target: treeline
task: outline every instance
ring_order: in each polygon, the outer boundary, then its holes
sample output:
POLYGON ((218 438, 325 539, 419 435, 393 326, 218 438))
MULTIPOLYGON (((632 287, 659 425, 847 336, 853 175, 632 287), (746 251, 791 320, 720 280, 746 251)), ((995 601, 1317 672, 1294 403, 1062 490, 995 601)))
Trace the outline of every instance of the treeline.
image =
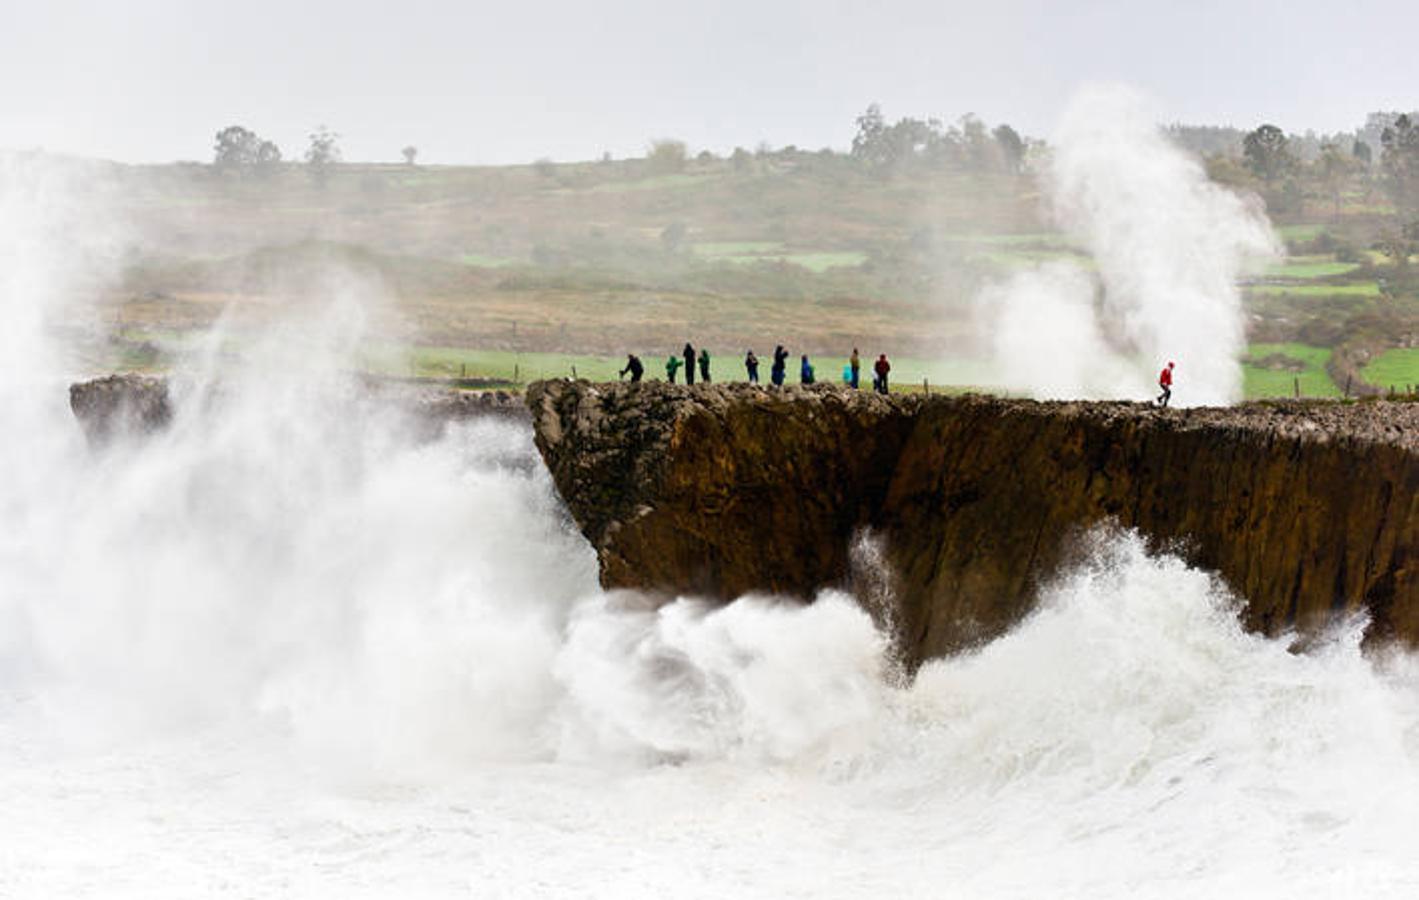
POLYGON ((1419 113, 1378 112, 1369 115, 1363 128, 1319 137, 1316 133, 1289 134, 1273 123, 1264 123, 1249 131, 1228 127, 1172 125, 1167 130, 1178 144, 1202 157, 1213 180, 1259 192, 1273 212, 1299 214, 1308 203, 1322 203, 1332 215, 1339 216, 1348 197, 1357 199, 1360 207, 1370 206, 1378 199, 1387 200, 1404 222, 1419 220, 1419 113))
MULTIPOLYGON (((283 161, 283 156, 278 144, 241 125, 229 125, 215 134, 213 167, 218 173, 263 178, 269 178, 279 170, 283 161)), ((304 155, 304 163, 313 181, 321 185, 325 183, 333 166, 341 161, 342 155, 338 144, 339 136, 322 124, 308 136, 308 145, 304 155)), ((417 150, 407 146, 403 152, 408 163, 412 164, 417 150)))

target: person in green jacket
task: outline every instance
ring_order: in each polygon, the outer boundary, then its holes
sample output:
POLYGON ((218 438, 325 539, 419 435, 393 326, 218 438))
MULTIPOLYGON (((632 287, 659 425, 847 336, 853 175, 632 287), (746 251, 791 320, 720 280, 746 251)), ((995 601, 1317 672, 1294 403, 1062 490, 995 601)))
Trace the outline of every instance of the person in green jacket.
POLYGON ((701 378, 704 383, 711 383, 710 370, 710 356, 706 348, 701 348, 698 359, 701 378))
POLYGON ((672 353, 667 359, 665 366, 668 381, 672 384, 676 384, 676 374, 683 363, 679 356, 672 353))

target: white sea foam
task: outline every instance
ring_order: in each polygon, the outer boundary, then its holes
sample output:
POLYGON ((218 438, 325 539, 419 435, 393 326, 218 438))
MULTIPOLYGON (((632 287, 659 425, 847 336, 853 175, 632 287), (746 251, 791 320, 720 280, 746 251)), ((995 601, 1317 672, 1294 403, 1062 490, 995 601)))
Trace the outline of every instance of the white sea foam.
MULTIPOLYGON (((11 367, 0 385, 0 728, 0 897, 375 896, 818 897, 943 896, 1412 896, 1419 881, 1411 844, 1419 808, 1419 675, 1410 656, 1368 661, 1346 630, 1304 655, 1239 630, 1230 599, 1209 578, 1124 536, 1103 536, 1093 560, 1047 591, 1037 615, 975 654, 930 663, 905 687, 883 656, 890 643, 850 598, 830 593, 809 608, 759 597, 714 609, 688 599, 650 610, 639 597, 598 590, 592 553, 564 519, 524 429, 490 421, 452 429, 435 442, 416 442, 406 420, 342 375, 365 314, 347 285, 275 337, 230 360, 195 356, 178 375, 174 424, 163 434, 90 449, 69 414, 43 305, 7 348, 33 365, 11 367)), ((56 287, 42 255, 11 257, 34 270, 5 282, 5 310, 23 310, 56 287)), ((10 192, 7 215, 39 215, 10 192)))

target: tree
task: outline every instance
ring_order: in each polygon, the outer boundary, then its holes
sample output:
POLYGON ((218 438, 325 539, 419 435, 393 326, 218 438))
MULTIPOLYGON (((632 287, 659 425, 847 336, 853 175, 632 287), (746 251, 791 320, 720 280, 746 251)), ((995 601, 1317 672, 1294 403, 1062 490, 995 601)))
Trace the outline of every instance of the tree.
POLYGON ((688 232, 687 228, 683 222, 673 222, 662 230, 660 234, 660 242, 667 252, 673 253, 679 250, 688 232))
POLYGON ((1352 156, 1366 168, 1370 166, 1372 162, 1372 150, 1370 145, 1362 140, 1356 140, 1352 146, 1352 156))
POLYGON ((1381 164, 1385 189, 1389 192, 1396 206, 1406 219, 1419 214, 1419 126, 1407 115, 1400 115, 1393 125, 1384 129, 1381 138, 1382 151, 1381 164))
POLYGON ((282 158, 280 149, 273 141, 263 139, 250 130, 238 125, 231 125, 216 134, 214 164, 219 170, 243 175, 254 174, 264 178, 273 175, 277 170, 282 158))
POLYGON ((325 125, 320 125, 309 137, 310 143, 305 154, 305 158, 311 178, 318 185, 323 187, 326 182, 330 169, 341 161, 341 152, 338 146, 339 135, 330 131, 325 125))
POLYGON ((858 130, 852 142, 851 155, 854 160, 868 169, 884 176, 892 174, 914 160, 933 157, 942 135, 940 122, 934 119, 925 121, 911 118, 904 118, 889 126, 883 117, 879 105, 874 103, 856 121, 858 130))
POLYGON ((967 167, 974 171, 987 171, 994 168, 994 148, 984 123, 971 113, 961 117, 958 124, 961 145, 967 167))
POLYGON ((1327 143, 1322 146, 1321 153, 1315 164, 1322 182, 1332 202, 1333 217, 1338 218, 1340 213, 1342 195, 1347 182, 1358 165, 1353 156, 1345 155, 1337 144, 1327 143))
POLYGON ((406 165, 411 167, 415 166, 418 149, 413 145, 409 145, 404 147, 401 151, 403 157, 406 165))
POLYGON ((260 140, 255 133, 240 125, 231 125, 216 133, 214 164, 219 168, 236 170, 255 164, 260 140))
POLYGON ((1025 144, 1019 134, 1008 124, 1002 124, 993 130, 992 134, 999 149, 1001 157, 1007 170, 1012 173, 1019 173, 1023 167, 1025 152, 1025 144))
POLYGON ((873 102, 856 120, 857 130, 852 142, 850 154, 853 158, 871 164, 878 161, 882 139, 887 127, 879 105, 873 102))
POLYGON ((1243 154, 1247 167, 1258 177, 1270 184, 1285 176, 1293 167, 1295 161, 1289 149, 1286 136, 1277 126, 1270 124, 1263 124, 1253 131, 1248 133, 1243 140, 1243 154))
POLYGON ((255 172, 262 178, 269 178, 276 173, 282 160, 282 155, 280 149, 274 142, 267 140, 261 140, 256 147, 254 165, 255 172))
POLYGON ((684 167, 688 158, 688 149, 685 143, 678 140, 663 138, 651 142, 646 158, 652 171, 663 174, 675 173, 681 171, 684 167))

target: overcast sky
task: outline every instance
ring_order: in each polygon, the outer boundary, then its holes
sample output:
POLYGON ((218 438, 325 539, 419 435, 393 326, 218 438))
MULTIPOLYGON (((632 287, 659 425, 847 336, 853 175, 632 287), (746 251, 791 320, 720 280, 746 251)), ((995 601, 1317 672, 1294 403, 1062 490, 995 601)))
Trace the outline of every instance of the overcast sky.
POLYGON ((131 161, 210 160, 214 132, 236 122, 278 142, 288 158, 299 156, 314 125, 326 124, 340 135, 347 160, 395 160, 409 143, 430 163, 492 163, 639 155, 652 137, 672 136, 717 152, 757 144, 847 147, 856 115, 876 100, 888 116, 956 118, 967 112, 1044 137, 1073 88, 1085 81, 1122 81, 1148 93, 1166 120, 1251 127, 1270 120, 1291 131, 1353 129, 1370 109, 1419 108, 1419 1, 1082 0, 1050 3, 1031 0, 838 2, 834 0, 612 0, 580 2, 521 0, 350 0, 230 0, 220 3, 167 0, 0 1, 0 148, 35 148, 131 161))

